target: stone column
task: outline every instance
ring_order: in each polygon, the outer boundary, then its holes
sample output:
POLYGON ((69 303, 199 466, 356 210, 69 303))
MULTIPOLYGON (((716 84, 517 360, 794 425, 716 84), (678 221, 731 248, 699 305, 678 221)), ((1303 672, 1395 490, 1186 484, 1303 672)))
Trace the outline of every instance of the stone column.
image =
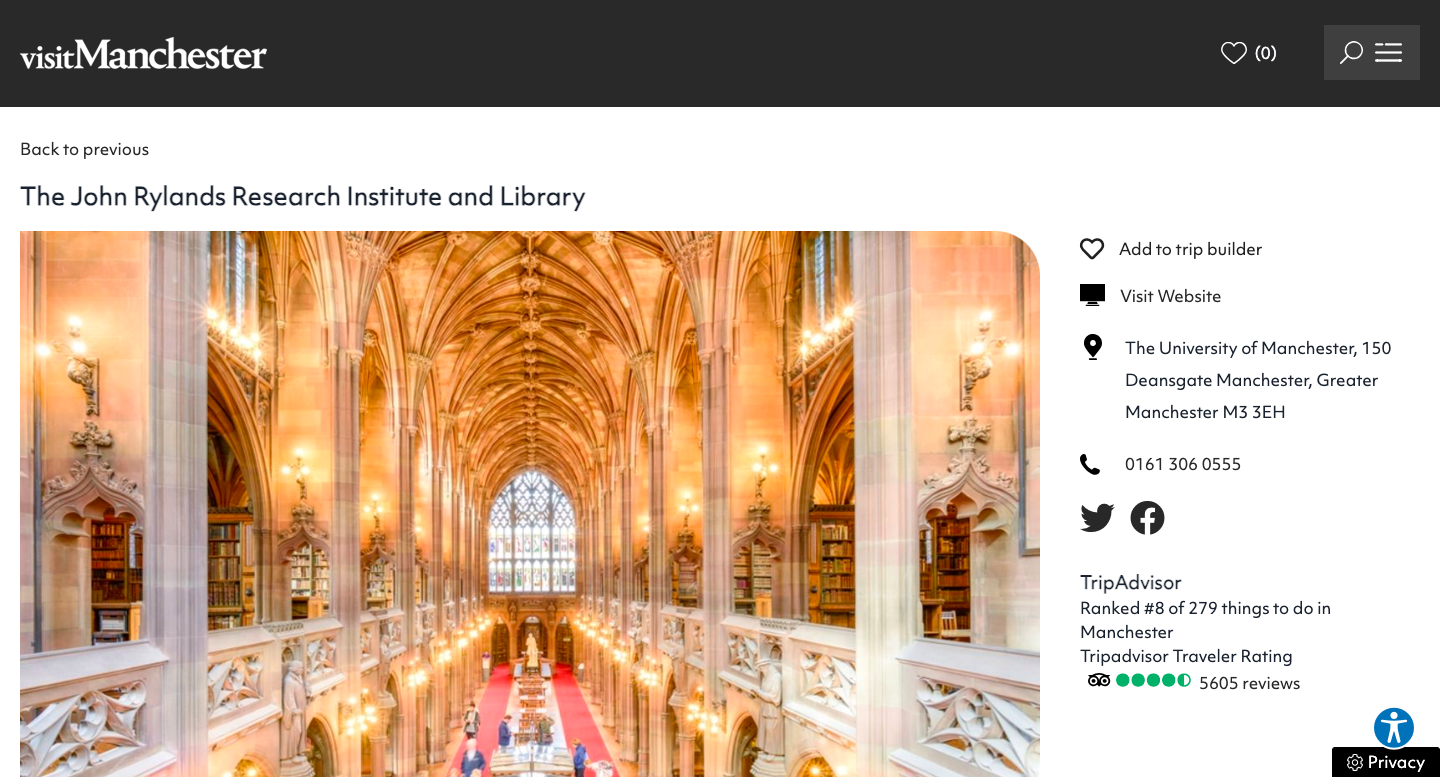
MULTIPOLYGON (((363 332, 348 332, 344 323, 336 323, 333 335, 342 346, 331 359, 330 375, 332 431, 331 482, 330 496, 331 576, 330 612, 343 626, 337 638, 337 665, 346 675, 344 690, 346 696, 359 697, 361 684, 359 633, 361 629, 363 586, 360 558, 361 552, 359 426, 359 366, 364 352, 358 348, 343 347, 362 343, 363 332)), ((358 741, 341 738, 336 751, 337 774, 358 774, 360 770, 360 749, 358 741)))
MULTIPOLYGON (((729 388, 733 362, 729 347, 701 351, 703 402, 702 449, 703 485, 705 511, 702 516, 703 537, 702 598, 704 633, 702 648, 705 661, 703 684, 706 705, 725 698, 724 688, 719 679, 720 658, 729 655, 722 622, 732 607, 732 568, 731 541, 734 533, 730 495, 731 478, 730 465, 731 455, 729 418, 730 400, 729 388)), ((724 769, 726 755, 717 738, 712 738, 705 750, 705 773, 718 774, 724 769)), ((682 774, 687 753, 682 743, 682 774)), ((729 331, 728 324, 716 327, 717 331, 729 331)), ((693 762, 693 746, 687 757, 693 762)))
POLYGON ((636 695, 637 736, 635 737, 637 770, 638 777, 650 777, 649 760, 649 695, 647 691, 641 689, 636 695))
MULTIPOLYGON (((445 505, 445 466, 436 462, 431 468, 430 529, 431 545, 430 562, 430 600, 435 606, 437 640, 445 638, 444 617, 444 577, 445 567, 444 540, 446 536, 445 505)), ((447 706, 445 669, 438 665, 432 665, 428 694, 433 696, 426 725, 431 731, 427 763, 441 762, 447 757, 446 716, 447 706)), ((432 450, 432 461, 439 456, 432 450)))
POLYGON ((376 704, 377 718, 375 731, 369 735, 371 750, 371 761, 370 768, 372 777, 382 777, 386 774, 388 735, 389 722, 396 709, 396 700, 386 692, 382 690, 378 696, 376 704))
MULTIPOLYGON (((610 603, 617 595, 612 571, 615 563, 612 500, 613 490, 607 480, 600 490, 599 518, 602 523, 602 574, 604 597, 603 606, 604 620, 608 632, 612 612, 610 603)), ((602 717, 600 724, 606 728, 614 729, 616 724, 615 714, 616 709, 612 653, 614 648, 612 640, 612 645, 602 648, 601 662, 604 667, 602 682, 602 717)), ((602 464, 597 467, 601 473, 607 472, 609 468, 602 464)))
MULTIPOLYGON (((618 468, 620 544, 620 598, 621 602, 620 625, 623 639, 628 641, 632 630, 634 614, 630 605, 636 595, 633 571, 633 517, 631 468, 627 465, 618 468)), ((618 758, 632 762, 636 760, 637 717, 640 713, 636 708, 631 673, 634 651, 632 646, 619 668, 620 722, 616 729, 620 752, 618 758)), ((618 415, 616 421, 617 440, 620 432, 618 415)))
MULTIPOLYGON (((396 606, 404 612, 402 638, 407 651, 401 659, 407 661, 418 653, 418 636, 415 632, 416 613, 415 582, 417 573, 415 561, 414 508, 415 466, 414 449, 419 430, 414 423, 413 410, 402 409, 399 416, 404 427, 397 437, 397 524, 395 584, 397 588, 395 599, 396 606)), ((406 765, 414 763, 415 747, 415 732, 413 726, 406 726, 406 716, 398 713, 406 707, 402 703, 397 711, 396 741, 393 745, 396 752, 397 773, 402 777, 410 776, 406 765)), ((402 685, 399 693, 413 697, 415 693, 402 685)))
POLYGON ((208 649, 206 588, 196 582, 207 579, 207 527, 203 518, 207 510, 207 340, 203 321, 208 292, 209 232, 155 232, 150 235, 149 376, 149 438, 145 458, 145 548, 143 632, 168 659, 160 688, 151 690, 149 735, 176 756, 175 774, 206 774, 208 757, 206 691, 208 649))
MULTIPOLYGON (((649 474, 650 479, 649 498, 649 638, 648 656, 658 660, 663 626, 662 607, 670 602, 667 531, 667 499, 666 480, 670 441, 668 426, 662 423, 651 423, 647 428, 649 474)), ((650 727, 648 747, 657 768, 652 769, 652 773, 669 777, 668 762, 669 742, 664 741, 665 725, 650 727)), ((649 704, 642 713, 647 716, 663 715, 667 702, 662 692, 653 694, 649 704)))
POLYGON ((899 774, 887 756, 891 749, 905 745, 902 722, 914 713, 914 698, 906 699, 907 688, 896 680, 893 657, 920 634, 917 493, 919 484, 914 426, 912 375, 910 251, 908 232, 855 232, 852 239, 856 315, 853 339, 855 374, 856 543, 857 773, 874 776, 899 774))

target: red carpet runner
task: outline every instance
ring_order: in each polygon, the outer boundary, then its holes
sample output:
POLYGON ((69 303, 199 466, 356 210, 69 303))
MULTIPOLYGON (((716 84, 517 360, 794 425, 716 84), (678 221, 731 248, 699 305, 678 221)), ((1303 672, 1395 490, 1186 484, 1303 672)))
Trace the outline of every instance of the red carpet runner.
POLYGON ((561 722, 567 741, 563 743, 569 749, 571 740, 578 738, 586 746, 588 757, 591 761, 614 761, 609 754, 597 725, 592 716, 569 666, 556 664, 554 668, 553 687, 561 718, 561 722))
MULTIPOLYGON (((489 774, 489 761, 493 752, 498 745, 498 727, 505 713, 511 694, 512 679, 510 665, 496 666, 492 672, 490 683, 486 686, 480 702, 479 709, 481 720, 477 738, 478 749, 485 756, 487 763, 486 773, 489 774)), ((463 740, 450 765, 450 769, 458 769, 465 749, 463 740)))

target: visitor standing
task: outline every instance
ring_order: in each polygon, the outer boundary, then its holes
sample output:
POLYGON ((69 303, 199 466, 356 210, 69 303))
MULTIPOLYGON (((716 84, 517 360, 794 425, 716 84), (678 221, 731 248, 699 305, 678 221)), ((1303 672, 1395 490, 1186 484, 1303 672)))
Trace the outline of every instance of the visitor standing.
POLYGON ((483 754, 479 752, 476 740, 472 738, 466 740, 466 751, 461 762, 461 777, 473 777, 483 774, 486 764, 483 754))
POLYGON ((499 747, 510 747, 512 739, 512 732, 509 723, 513 716, 507 714, 503 718, 499 725, 498 732, 499 747))
POLYGON ((476 738, 480 724, 480 715, 476 704, 472 701, 464 716, 464 731, 466 738, 472 740, 476 738))
POLYGON ((588 763, 588 754, 585 747, 577 737, 572 742, 574 749, 574 755, 573 762, 575 777, 583 777, 588 763))

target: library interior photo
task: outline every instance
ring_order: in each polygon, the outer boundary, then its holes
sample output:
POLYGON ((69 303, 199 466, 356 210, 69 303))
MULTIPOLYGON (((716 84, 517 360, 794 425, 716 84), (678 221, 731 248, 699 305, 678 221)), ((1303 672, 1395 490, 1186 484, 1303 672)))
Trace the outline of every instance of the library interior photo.
POLYGON ((1040 273, 1034 254, 1021 239, 1002 232, 684 231, 31 232, 20 232, 20 774, 24 777, 183 775, 226 777, 446 777, 482 756, 488 773, 659 777, 1038 776, 1040 765, 1040 273))

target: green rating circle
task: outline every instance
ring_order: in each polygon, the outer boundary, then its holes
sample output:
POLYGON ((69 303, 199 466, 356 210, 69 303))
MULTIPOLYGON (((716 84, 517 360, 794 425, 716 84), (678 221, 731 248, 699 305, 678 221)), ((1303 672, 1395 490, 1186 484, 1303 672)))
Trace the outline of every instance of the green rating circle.
POLYGON ((1145 683, 1145 676, 1140 673, 1134 673, 1129 680, 1134 687, 1143 687, 1145 683))
POLYGON ((1150 673, 1146 679, 1147 684, 1152 687, 1156 687, 1160 685, 1161 679, 1159 675, 1155 673, 1150 673))
POLYGON ((1118 687, 1125 687, 1129 685, 1130 680, 1129 675, 1123 673, 1116 675, 1115 682, 1118 687))
POLYGON ((1162 682, 1165 687, 1172 687, 1175 685, 1176 681, 1175 675, 1167 672, 1162 678, 1162 682))

